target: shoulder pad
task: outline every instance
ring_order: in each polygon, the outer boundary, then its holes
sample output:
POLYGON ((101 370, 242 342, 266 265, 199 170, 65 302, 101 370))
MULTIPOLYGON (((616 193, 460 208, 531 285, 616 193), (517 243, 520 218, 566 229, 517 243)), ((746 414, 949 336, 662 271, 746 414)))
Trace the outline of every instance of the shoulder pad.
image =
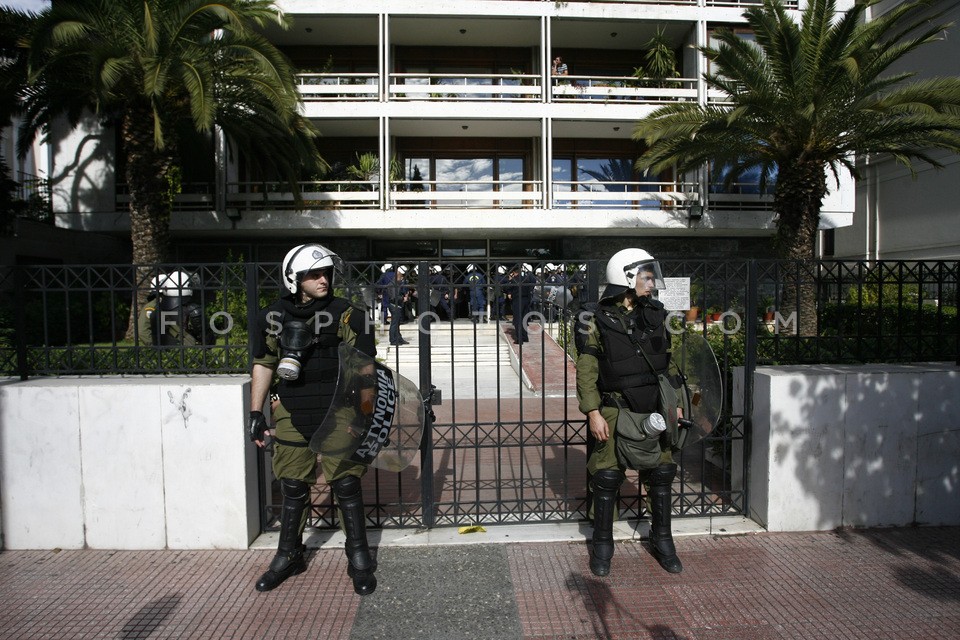
POLYGON ((612 330, 618 333, 626 333, 627 329, 624 325, 622 320, 619 314, 609 308, 601 307, 596 315, 598 329, 603 330, 612 330))

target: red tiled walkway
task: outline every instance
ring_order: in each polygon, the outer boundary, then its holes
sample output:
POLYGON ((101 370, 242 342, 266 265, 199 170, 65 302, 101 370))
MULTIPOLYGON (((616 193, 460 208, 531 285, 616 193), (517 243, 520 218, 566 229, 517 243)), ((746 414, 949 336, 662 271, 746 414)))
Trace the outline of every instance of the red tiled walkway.
POLYGON ((0 556, 0 637, 17 639, 160 638, 348 638, 355 629, 375 638, 434 638, 442 620, 445 638, 476 638, 477 629, 470 626, 471 602, 463 597, 481 575, 509 581, 506 600, 496 605, 506 625, 497 638, 680 638, 694 640, 769 638, 960 639, 960 528, 953 527, 679 538, 677 545, 686 570, 678 576, 661 571, 642 543, 618 543, 611 576, 602 580, 589 573, 586 544, 578 543, 517 543, 500 546, 501 552, 483 554, 489 564, 458 572, 447 570, 468 554, 464 546, 435 547, 428 555, 419 547, 385 547, 378 550, 381 563, 379 590, 363 602, 352 592, 340 549, 312 552, 308 571, 269 594, 256 593, 252 584, 273 555, 266 551, 4 551, 0 556), (392 619, 373 616, 378 606, 405 599, 416 604, 416 615, 392 619), (454 588, 434 590, 440 576, 454 588), (418 555, 432 557, 433 563, 417 564, 418 555))

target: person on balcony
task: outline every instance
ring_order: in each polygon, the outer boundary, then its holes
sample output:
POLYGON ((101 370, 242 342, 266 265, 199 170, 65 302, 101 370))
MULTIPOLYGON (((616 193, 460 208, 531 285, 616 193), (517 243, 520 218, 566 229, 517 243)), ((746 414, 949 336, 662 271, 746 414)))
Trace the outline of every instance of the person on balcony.
MULTIPOLYGON (((563 61, 560 56, 556 56, 554 59, 552 64, 551 75, 555 77, 558 76, 568 76, 568 66, 563 61)), ((557 84, 562 83, 558 79, 557 84)))
POLYGON ((579 315, 574 335, 578 353, 576 372, 578 402, 595 442, 587 463, 591 489, 593 526, 591 572, 598 576, 608 576, 614 551, 613 526, 617 508, 617 496, 627 468, 636 469, 645 488, 651 517, 650 540, 653 555, 667 572, 681 573, 682 565, 677 555, 671 532, 671 487, 678 468, 674 462, 671 436, 676 433, 677 425, 666 425, 663 416, 668 414, 666 403, 677 403, 677 397, 669 398, 663 392, 658 376, 666 372, 670 359, 670 340, 665 324, 667 312, 654 294, 664 286, 659 263, 646 251, 636 248, 622 250, 611 257, 606 268, 607 284, 598 304, 587 305, 579 315), (618 435, 618 424, 626 434, 631 419, 642 415, 647 436, 634 441, 618 435))
MULTIPOLYGON (((253 355, 250 414, 247 424, 248 436, 258 447, 265 448, 270 427, 263 411, 276 372, 280 379, 276 386, 278 401, 271 400, 274 421, 272 467, 283 495, 278 550, 267 571, 255 582, 257 591, 271 591, 289 578, 306 570, 302 537, 309 511, 310 489, 317 479, 317 454, 308 446, 332 403, 339 371, 338 346, 343 342, 372 357, 376 355, 375 339, 363 309, 333 294, 334 279, 342 264, 338 256, 322 245, 311 243, 297 246, 287 253, 282 264, 282 281, 289 293, 260 311, 251 339, 253 355)), ((323 474, 337 499, 350 575, 357 595, 368 595, 376 590, 376 563, 371 555, 366 535, 361 480, 368 466, 323 455, 321 459, 323 474)))

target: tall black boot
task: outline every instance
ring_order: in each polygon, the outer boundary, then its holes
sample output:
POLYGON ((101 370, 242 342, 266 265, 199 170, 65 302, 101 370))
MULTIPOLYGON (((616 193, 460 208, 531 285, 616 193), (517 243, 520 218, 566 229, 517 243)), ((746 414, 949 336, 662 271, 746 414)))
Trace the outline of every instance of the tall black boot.
POLYGON ((261 591, 268 591, 275 588, 288 578, 303 572, 306 568, 303 551, 301 523, 309 494, 309 485, 299 480, 281 479, 281 492, 283 496, 278 550, 268 569, 256 583, 256 590, 261 591))
POLYGON ((677 465, 673 463, 661 465, 651 472, 649 494, 651 513, 650 542, 652 554, 663 568, 670 573, 681 573, 683 568, 682 564, 676 553, 671 528, 671 516, 672 502, 671 495, 672 483, 677 471, 677 465))
POLYGON ((348 561, 348 574, 353 580, 355 592, 362 596, 372 594, 378 584, 374 572, 377 566, 370 553, 365 527, 365 518, 360 478, 353 476, 347 476, 331 483, 339 505, 346 540, 345 551, 348 561))
POLYGON ((621 471, 614 469, 604 469, 596 472, 593 476, 592 482, 593 494, 593 521, 592 554, 590 562, 590 567, 593 574, 601 577, 609 575, 610 569, 610 562, 614 554, 613 525, 618 491, 624 479, 624 475, 621 471))

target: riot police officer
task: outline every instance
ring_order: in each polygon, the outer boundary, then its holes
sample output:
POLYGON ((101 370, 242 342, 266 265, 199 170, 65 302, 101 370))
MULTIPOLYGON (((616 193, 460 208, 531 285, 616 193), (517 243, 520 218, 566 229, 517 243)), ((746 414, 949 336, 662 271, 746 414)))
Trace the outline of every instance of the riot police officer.
POLYGON ((389 311, 390 317, 388 334, 390 344, 394 346, 401 346, 410 343, 401 336, 400 327, 405 318, 407 302, 411 299, 411 287, 405 282, 407 270, 406 266, 400 265, 395 268, 391 267, 383 273, 377 284, 382 296, 385 305, 389 311))
POLYGON ((533 298, 537 282, 533 274, 531 265, 526 263, 516 265, 511 269, 508 280, 504 286, 504 292, 511 302, 512 316, 512 322, 514 329, 514 343, 519 344, 529 341, 527 325, 532 308, 533 298))
POLYGON ((666 312, 654 293, 664 286, 659 264, 647 251, 636 248, 622 250, 611 257, 606 268, 607 285, 598 305, 590 305, 582 312, 575 333, 579 354, 577 361, 577 392, 580 410, 586 415, 589 429, 596 442, 587 462, 593 498, 593 552, 589 566, 595 575, 608 576, 614 549, 612 530, 618 492, 627 466, 638 470, 640 479, 646 488, 651 517, 650 542, 653 555, 665 570, 672 573, 682 572, 682 565, 677 555, 671 532, 671 486, 678 469, 673 459, 671 433, 676 433, 676 425, 660 425, 664 435, 651 439, 642 457, 626 460, 618 452, 617 424, 621 411, 666 415, 665 402, 677 403, 677 398, 665 399, 657 375, 666 372, 670 359, 670 340, 665 328, 666 312))
POLYGON ((482 320, 486 323, 486 278, 482 272, 478 270, 475 264, 469 264, 467 267, 464 282, 468 290, 469 296, 469 314, 471 319, 475 324, 482 320))
POLYGON ((166 346, 195 346, 203 343, 203 315, 201 306, 193 300, 195 284, 194 277, 183 271, 176 271, 168 274, 159 274, 151 279, 151 291, 145 304, 138 317, 138 338, 141 345, 166 346))
MULTIPOLYGON (((334 295, 333 286, 342 266, 339 257, 321 244, 310 243, 297 246, 288 252, 282 262, 282 281, 289 293, 259 312, 256 329, 251 333, 254 355, 251 385, 251 409, 248 425, 249 437, 259 447, 265 447, 268 422, 262 411, 275 372, 282 378, 277 386, 279 401, 274 411, 275 422, 273 464, 274 475, 279 479, 283 499, 278 550, 268 569, 256 583, 256 590, 267 591, 275 588, 288 578, 306 570, 302 537, 308 512, 310 488, 316 481, 318 457, 308 445, 330 406, 338 375, 338 345, 343 341, 371 357, 376 355, 375 340, 364 311, 334 295)), ((376 589, 375 562, 371 556, 366 535, 361 480, 368 467, 323 455, 321 461, 324 476, 336 497, 346 538, 345 551, 356 594, 367 595, 376 589)))

